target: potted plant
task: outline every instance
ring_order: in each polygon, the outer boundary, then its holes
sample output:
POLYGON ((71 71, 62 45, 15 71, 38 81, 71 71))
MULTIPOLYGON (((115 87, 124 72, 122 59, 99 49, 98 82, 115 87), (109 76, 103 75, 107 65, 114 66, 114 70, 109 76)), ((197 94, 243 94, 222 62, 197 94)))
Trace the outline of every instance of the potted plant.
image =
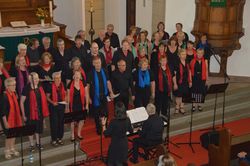
POLYGON ((41 22, 41 26, 44 27, 45 25, 45 18, 49 17, 48 16, 48 10, 45 8, 38 8, 36 12, 36 15, 41 22))

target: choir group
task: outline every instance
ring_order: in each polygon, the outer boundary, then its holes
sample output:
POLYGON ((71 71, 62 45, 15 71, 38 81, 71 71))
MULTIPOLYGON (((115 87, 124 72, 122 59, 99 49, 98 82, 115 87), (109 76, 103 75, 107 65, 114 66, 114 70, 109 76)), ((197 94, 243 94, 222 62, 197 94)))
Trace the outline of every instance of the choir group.
MULTIPOLYGON (((17 46, 18 54, 13 61, 9 70, 5 69, 3 59, 0 59, 0 83, 1 105, 0 111, 1 119, 1 125, 4 131, 7 129, 29 124, 35 125, 35 135, 29 136, 30 146, 30 150, 33 151, 37 148, 43 149, 39 141, 39 135, 43 133, 44 123, 45 118, 50 117, 51 144, 54 146, 62 145, 64 132, 64 112, 84 111, 84 118, 77 123, 77 133, 74 132, 75 124, 71 123, 71 140, 77 139, 83 139, 81 132, 84 122, 88 113, 94 118, 96 127, 96 133, 101 134, 101 125, 107 122, 109 111, 107 105, 109 97, 116 104, 122 102, 127 110, 130 103, 137 107, 145 107, 150 103, 154 103, 156 107, 156 112, 164 116, 168 116, 167 111, 172 94, 175 96, 175 114, 185 114, 184 104, 182 98, 186 96, 191 92, 197 94, 205 94, 208 77, 208 62, 211 54, 206 34, 202 34, 198 43, 189 40, 187 33, 183 32, 181 23, 176 23, 176 32, 171 36, 165 31, 164 23, 160 21, 157 27, 158 31, 154 33, 150 41, 146 29, 139 32, 136 27, 132 26, 129 34, 121 41, 121 45, 117 34, 113 32, 115 27, 111 24, 107 25, 107 31, 101 30, 97 38, 91 44, 85 38, 85 31, 80 30, 75 37, 74 45, 70 48, 66 50, 64 40, 58 39, 56 48, 51 46, 51 38, 44 36, 40 45, 38 39, 32 39, 30 45, 26 45, 21 43, 17 46)), ((5 158, 9 160, 13 156, 18 156, 19 152, 15 148, 15 138, 6 139, 5 150, 5 158)), ((192 111, 198 110, 202 112, 202 106, 198 104, 193 104, 192 111)))

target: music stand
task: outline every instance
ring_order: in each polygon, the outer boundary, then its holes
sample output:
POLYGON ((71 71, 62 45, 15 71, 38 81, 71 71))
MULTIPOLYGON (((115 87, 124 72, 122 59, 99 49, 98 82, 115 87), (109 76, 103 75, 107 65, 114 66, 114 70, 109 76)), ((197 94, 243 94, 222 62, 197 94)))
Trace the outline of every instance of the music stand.
POLYGON ((23 154, 23 136, 29 136, 34 134, 35 132, 35 125, 28 125, 20 127, 19 127, 7 129, 5 134, 6 136, 6 138, 13 138, 20 137, 21 143, 21 165, 23 166, 24 161, 23 154))
MULTIPOLYGON (((222 83, 220 84, 216 84, 210 85, 207 91, 207 94, 215 94, 215 98, 214 111, 213 120, 213 124, 212 128, 204 129, 203 128, 203 132, 204 130, 208 130, 212 129, 213 132, 215 129, 215 121, 217 106, 217 99, 218 93, 225 93, 226 90, 228 86, 228 83, 222 83)), ((222 117, 224 120, 224 108, 223 111, 223 117, 222 117)))
MULTIPOLYGON (((84 115, 83 111, 76 111, 72 112, 66 113, 64 115, 64 123, 66 124, 74 122, 74 123, 79 121, 83 120, 84 116, 84 115)), ((75 166, 76 164, 76 138, 75 136, 74 143, 74 163, 73 165, 75 166)), ((74 126, 75 128, 75 123, 74 126)), ((73 130, 72 132, 74 132, 73 130)))
MULTIPOLYGON (((205 96, 201 94, 197 94, 191 93, 190 95, 185 97, 182 99, 184 103, 191 103, 193 105, 195 103, 204 103, 205 99, 205 96)), ((192 145, 195 144, 200 144, 200 142, 192 142, 192 133, 193 117, 193 112, 191 107, 190 121, 190 125, 189 140, 188 142, 180 142, 176 144, 179 145, 189 145, 189 146, 191 149, 194 154, 195 152, 192 145)))

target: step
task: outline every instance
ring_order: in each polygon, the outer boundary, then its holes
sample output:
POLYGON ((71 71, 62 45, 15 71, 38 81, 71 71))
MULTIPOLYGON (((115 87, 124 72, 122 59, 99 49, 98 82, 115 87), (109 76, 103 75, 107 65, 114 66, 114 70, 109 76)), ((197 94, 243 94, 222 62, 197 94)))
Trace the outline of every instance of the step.
MULTIPOLYGON (((48 161, 46 160, 49 158, 56 158, 64 153, 68 153, 72 155, 70 157, 73 157, 73 153, 74 147, 73 143, 68 140, 64 141, 65 144, 61 146, 55 147, 54 147, 50 144, 45 144, 44 146, 44 150, 42 150, 42 155, 41 153, 42 158, 42 162, 48 161)), ((17 163, 20 163, 21 166, 21 157, 17 157, 10 160, 6 160, 4 159, 4 155, 1 155, 0 158, 0 165, 17 165, 17 163)), ((24 149, 24 163, 25 165, 29 163, 29 156, 30 154, 28 149, 24 149)), ((34 157, 34 162, 32 165, 39 162, 39 153, 37 149, 36 150, 34 153, 32 153, 34 157)), ((78 142, 76 147, 78 150, 79 152, 79 144, 78 142)), ((66 156, 68 157, 70 156, 66 156)))

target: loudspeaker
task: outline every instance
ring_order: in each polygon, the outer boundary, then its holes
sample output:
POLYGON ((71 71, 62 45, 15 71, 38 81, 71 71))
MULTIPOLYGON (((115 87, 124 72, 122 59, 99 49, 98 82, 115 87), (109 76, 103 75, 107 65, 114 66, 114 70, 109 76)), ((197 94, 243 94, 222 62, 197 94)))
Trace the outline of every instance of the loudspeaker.
POLYGON ((211 131, 207 132, 203 134, 200 136, 200 140, 202 147, 208 150, 209 143, 210 144, 214 144, 218 146, 219 144, 219 135, 218 131, 211 131))

